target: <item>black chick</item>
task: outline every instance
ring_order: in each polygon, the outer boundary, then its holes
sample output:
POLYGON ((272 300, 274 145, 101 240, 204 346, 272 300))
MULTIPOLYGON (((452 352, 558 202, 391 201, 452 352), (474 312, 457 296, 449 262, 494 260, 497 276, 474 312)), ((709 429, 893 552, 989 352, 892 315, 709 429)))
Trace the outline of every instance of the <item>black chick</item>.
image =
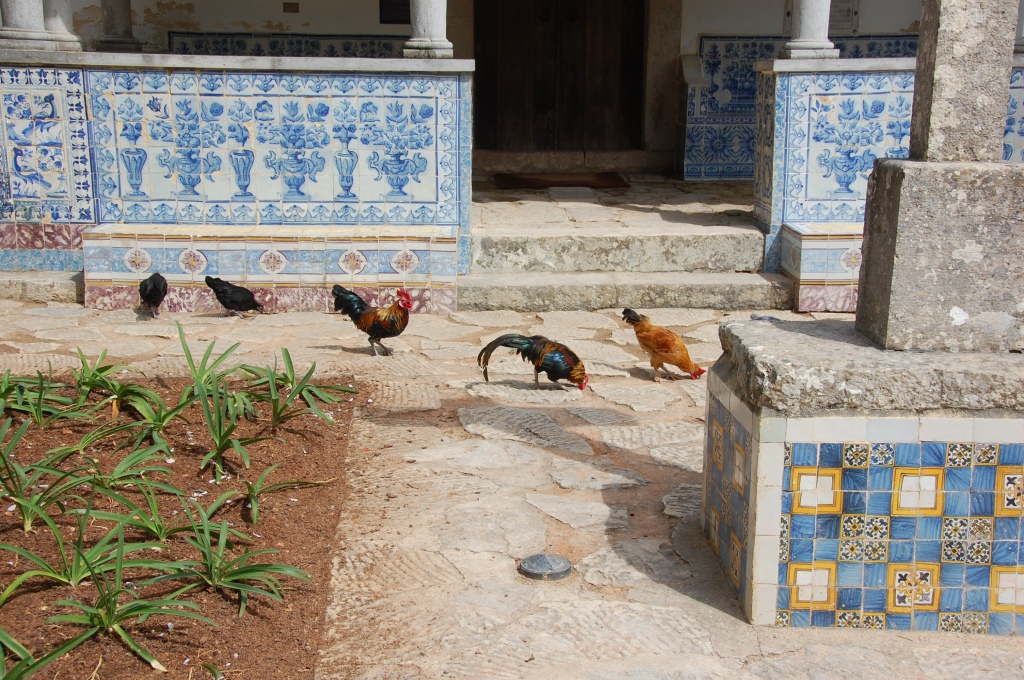
POLYGON ((168 290, 168 285, 166 279, 159 273, 153 273, 150 277, 143 281, 139 285, 139 295, 143 307, 147 307, 151 312, 154 319, 159 316, 159 308, 167 294, 168 290))
POLYGON ((263 306, 255 300, 254 294, 249 290, 243 287, 235 285, 216 277, 206 276, 205 281, 206 285, 213 290, 219 303, 229 311, 239 316, 243 316, 242 312, 253 311, 262 311, 263 306))

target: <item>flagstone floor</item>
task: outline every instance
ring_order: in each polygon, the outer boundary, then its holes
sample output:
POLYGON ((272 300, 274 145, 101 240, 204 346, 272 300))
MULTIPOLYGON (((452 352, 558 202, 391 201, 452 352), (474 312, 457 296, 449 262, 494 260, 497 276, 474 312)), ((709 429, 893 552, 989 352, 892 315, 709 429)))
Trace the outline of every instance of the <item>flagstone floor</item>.
MULTIPOLYGON (((706 385, 685 378, 656 385, 632 334, 614 311, 525 314, 501 311, 413 317, 406 334, 389 341, 394 357, 372 357, 365 340, 343 316, 306 313, 266 315, 247 320, 213 315, 165 315, 155 321, 128 311, 99 312, 72 305, 41 306, 0 300, 0 371, 24 372, 76 365, 75 346, 91 357, 102 351, 150 376, 183 374, 185 366, 174 320, 181 323, 193 349, 239 342, 237 362, 268 362, 284 345, 301 366, 313 361, 325 372, 353 374, 372 384, 371 394, 362 393, 349 451, 355 466, 353 503, 339 528, 328 623, 317 678, 581 678, 589 680, 715 678, 1007 678, 1024 676, 1024 649, 1016 638, 885 631, 757 628, 748 625, 697 523, 706 385), (533 389, 531 368, 505 350, 496 351, 487 384, 474 364, 481 344, 507 330, 544 334, 567 343, 583 357, 592 376, 592 390, 533 389), (563 554, 575 564, 572 576, 557 582, 531 582, 516 574, 516 560, 542 550, 563 554)), ((717 323, 750 313, 675 309, 650 311, 652 319, 687 336, 695 360, 710 366, 719 354, 717 323)), ((776 317, 811 319, 809 315, 770 311, 776 317)))

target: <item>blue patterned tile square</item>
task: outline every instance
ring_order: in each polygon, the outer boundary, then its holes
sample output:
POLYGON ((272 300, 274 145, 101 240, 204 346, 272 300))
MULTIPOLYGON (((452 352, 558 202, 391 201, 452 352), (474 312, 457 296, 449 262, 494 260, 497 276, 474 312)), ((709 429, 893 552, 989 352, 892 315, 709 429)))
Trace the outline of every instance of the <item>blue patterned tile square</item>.
POLYGON ((852 469, 848 468, 842 470, 842 490, 849 490, 862 491, 868 488, 868 470, 864 469, 852 469))
POLYGON ((887 584, 887 563, 865 563, 864 568, 864 585, 868 588, 884 588, 887 584))
POLYGON ((939 562, 941 558, 942 546, 942 542, 938 540, 916 540, 915 554, 917 562, 939 562))
POLYGON ((971 486, 971 468, 946 468, 944 488, 949 491, 969 491, 971 486))
POLYGON ((971 491, 993 491, 995 487, 996 468, 992 466, 974 466, 971 482, 971 491))
POLYGON ((814 538, 816 531, 816 517, 812 515, 793 515, 790 526, 790 534, 791 538, 814 538))
MULTIPOLYGON (((778 566, 778 571, 777 584, 780 586, 785 586, 788 582, 788 562, 780 562, 778 566)), ((794 562, 797 560, 793 560, 794 562)))
POLYGON ((1000 465, 1024 465, 1024 444, 1000 444, 998 458, 1000 465))
POLYGON ((886 625, 887 629, 896 630, 911 630, 912 622, 912 618, 911 614, 888 614, 886 617, 886 625))
POLYGON ((987 612, 989 609, 989 592, 988 588, 964 588, 964 612, 987 612))
POLYGON ((813 611, 811 614, 811 627, 835 627, 836 615, 836 611, 813 611))
POLYGON ((1020 543, 1016 541, 994 541, 992 545, 991 560, 993 565, 1008 566, 1017 565, 1020 547, 1020 543))
POLYGON ((838 560, 839 554, 839 541, 835 539, 816 539, 814 542, 814 552, 813 557, 814 561, 834 561, 838 560))
POLYGON ((1015 634, 1020 635, 1024 635, 1024 613, 1019 613, 1015 615, 1015 634))
POLYGON ((863 590, 860 588, 839 588, 837 595, 837 608, 841 610, 860 610, 862 607, 862 602, 863 590))
POLYGON ((942 526, 942 517, 926 517, 922 516, 917 518, 917 529, 916 538, 923 539, 932 540, 941 538, 942 526))
POLYGON ((791 445, 792 455, 792 464, 795 466, 818 466, 818 449, 816 445, 812 444, 795 443, 791 445))
POLYGON ((810 627, 811 611, 793 610, 790 614, 790 628, 805 628, 810 627))
POLYGON ((83 252, 80 250, 67 250, 65 253, 65 271, 82 271, 84 268, 84 261, 83 252))
POLYGON ((864 588, 863 593, 862 604, 864 613, 875 613, 884 612, 886 609, 887 594, 885 589, 877 588, 864 588))
POLYGON ((813 539, 790 539, 790 562, 808 563, 813 561, 814 543, 813 539))
POLYGON ((793 493, 789 491, 783 491, 782 494, 782 513, 787 514, 792 512, 793 497, 793 493))
POLYGON ((889 563, 911 563, 914 559, 915 541, 904 540, 906 541, 890 541, 889 548, 889 563))
POLYGON ((902 443, 896 445, 895 465, 903 467, 921 467, 921 444, 914 444, 902 443))
POLYGON ((991 492, 972 492, 970 495, 970 516, 991 516, 994 514, 995 494, 991 492))
POLYGON ((837 586, 855 587, 859 587, 863 585, 864 573, 864 566, 863 562, 839 562, 837 569, 837 586))
POLYGON ((867 513, 874 515, 887 515, 891 514, 891 492, 876 491, 868 492, 867 507, 867 513))
POLYGON ((945 465, 946 451, 947 447, 944 442, 926 442, 922 444, 921 459, 921 467, 941 467, 945 465))
POLYGON ((989 617, 989 633, 997 635, 1012 635, 1014 632, 1014 614, 1010 613, 992 613, 989 617))
POLYGON ((783 489, 787 491, 792 491, 794 490, 791 484, 792 478, 791 479, 792 471, 791 466, 786 465, 788 466, 784 466, 781 484, 783 489))
POLYGON ((953 586, 961 586, 965 584, 966 572, 965 565, 956 563, 942 563, 940 569, 940 585, 944 587, 953 586))
POLYGON ((785 587, 779 587, 777 590, 777 604, 776 606, 777 610, 785 610, 789 609, 791 588, 787 586, 785 587))
POLYGON ((990 568, 985 566, 975 566, 967 565, 965 571, 965 582, 967 586, 982 587, 988 587, 990 584, 990 568))
POLYGON ((932 612, 921 612, 915 611, 913 615, 913 628, 916 630, 933 631, 937 631, 939 626, 939 617, 938 613, 932 612))
POLYGON ((844 514, 865 514, 867 507, 867 493, 863 492, 843 492, 843 510, 844 514))
POLYGON ((952 492, 948 491, 943 494, 944 500, 944 515, 951 517, 967 517, 970 513, 970 494, 966 492, 952 492))
POLYGON ((994 536, 995 540, 1005 540, 1016 541, 1020 540, 1020 517, 996 517, 994 523, 994 536))
POLYGON ((826 538, 829 539, 834 539, 839 537, 840 515, 816 515, 815 538, 820 539, 826 538))
POLYGON ((893 478, 894 472, 893 468, 887 467, 875 467, 868 470, 868 489, 874 491, 891 491, 893 488, 893 478))
POLYGON ((940 591, 940 604, 939 609, 943 612, 959 612, 963 611, 963 588, 959 587, 942 587, 940 591))
POLYGON ((912 517, 898 516, 891 519, 890 528, 890 538, 900 540, 907 540, 914 539, 917 534, 917 517, 912 517))
POLYGON ((819 449, 819 467, 824 468, 837 468, 842 467, 842 461, 843 443, 821 443, 819 449))

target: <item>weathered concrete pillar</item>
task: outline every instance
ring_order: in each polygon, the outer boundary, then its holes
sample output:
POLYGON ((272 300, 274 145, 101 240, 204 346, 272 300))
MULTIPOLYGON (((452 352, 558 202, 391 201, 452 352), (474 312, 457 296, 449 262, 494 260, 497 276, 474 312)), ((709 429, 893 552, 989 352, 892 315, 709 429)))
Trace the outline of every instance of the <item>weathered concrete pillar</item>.
POLYGON ((131 0, 102 0, 101 4, 104 36, 95 42, 96 51, 136 52, 141 51, 141 44, 134 36, 132 30, 132 19, 131 0))
POLYGON ((0 0, 0 11, 3 21, 3 27, 0 31, 0 49, 32 49, 62 51, 81 51, 81 42, 73 33, 70 5, 68 0, 0 0))
POLYGON ((405 43, 403 54, 408 58, 453 58, 453 45, 446 37, 447 11, 447 0, 411 0, 410 6, 412 34, 411 39, 405 43))
POLYGON ((830 13, 830 0, 794 0, 792 24, 792 37, 783 47, 782 58, 838 58, 840 52, 828 38, 828 32, 830 13))
POLYGON ((919 43, 912 124, 910 161, 878 160, 868 186, 857 329, 888 349, 999 351, 1024 347, 1024 203, 1024 166, 1000 162, 1013 53, 1018 0, 925 0, 919 43))
POLYGON ((1017 53, 1024 53, 1024 0, 1020 0, 1020 4, 1018 10, 1017 30, 1016 34, 1015 51, 1017 53))

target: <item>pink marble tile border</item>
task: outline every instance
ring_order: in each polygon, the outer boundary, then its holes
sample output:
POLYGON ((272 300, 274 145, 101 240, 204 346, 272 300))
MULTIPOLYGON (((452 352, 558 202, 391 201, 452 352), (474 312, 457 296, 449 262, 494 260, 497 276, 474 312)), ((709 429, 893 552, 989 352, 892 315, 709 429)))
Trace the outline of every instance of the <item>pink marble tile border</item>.
POLYGON ((7 249, 12 250, 18 248, 17 243, 17 232, 15 224, 0 224, 0 249, 7 249))
POLYGON ((856 312, 858 293, 858 286, 835 286, 796 284, 796 311, 803 312, 856 312))
MULTIPOLYGON (((320 312, 324 313, 333 312, 333 296, 327 287, 250 287, 256 298, 264 307, 264 313, 273 313, 293 311, 320 312)), ((164 301, 163 310, 170 312, 188 312, 207 313, 224 311, 212 291, 202 286, 176 286, 172 284, 164 301)), ((135 309, 139 304, 137 287, 86 282, 86 306, 99 309, 135 309)), ((408 288, 413 300, 413 313, 447 314, 456 311, 457 301, 456 289, 452 287, 408 288)), ((351 287, 353 291, 371 306, 390 305, 396 298, 397 287, 351 287)))

